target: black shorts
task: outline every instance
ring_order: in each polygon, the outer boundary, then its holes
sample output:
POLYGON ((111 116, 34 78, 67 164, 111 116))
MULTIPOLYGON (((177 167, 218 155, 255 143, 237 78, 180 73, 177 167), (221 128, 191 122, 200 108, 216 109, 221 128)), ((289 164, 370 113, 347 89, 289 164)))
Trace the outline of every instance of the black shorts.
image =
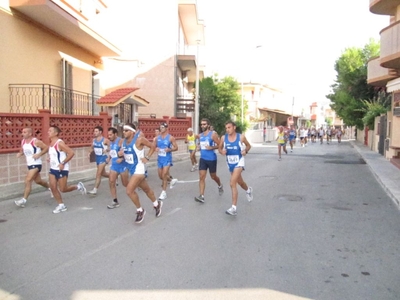
POLYGON ((217 167, 217 160, 211 160, 213 161, 207 160, 203 160, 205 159, 200 158, 199 167, 199 171, 202 170, 206 170, 208 169, 210 173, 216 173, 217 167))
POLYGON ((42 167, 41 163, 40 165, 32 165, 28 166, 28 170, 37 169, 38 169, 38 172, 41 172, 42 167))

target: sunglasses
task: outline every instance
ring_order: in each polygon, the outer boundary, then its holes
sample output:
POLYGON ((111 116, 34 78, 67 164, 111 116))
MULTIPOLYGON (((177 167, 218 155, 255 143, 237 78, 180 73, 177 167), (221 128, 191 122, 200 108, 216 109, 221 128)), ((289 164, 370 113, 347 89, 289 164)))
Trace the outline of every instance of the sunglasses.
POLYGON ((131 130, 123 130, 123 132, 129 132, 131 130))
POLYGON ((160 129, 165 129, 165 127, 163 126, 161 126, 160 129))

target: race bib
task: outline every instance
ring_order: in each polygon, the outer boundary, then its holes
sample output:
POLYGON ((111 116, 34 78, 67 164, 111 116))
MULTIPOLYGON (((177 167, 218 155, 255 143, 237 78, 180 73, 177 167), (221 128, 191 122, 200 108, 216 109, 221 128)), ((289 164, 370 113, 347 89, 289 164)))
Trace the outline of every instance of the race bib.
POLYGON ((158 157, 159 156, 165 157, 167 154, 165 150, 166 149, 159 149, 158 153, 158 157))
POLYGON ((110 150, 110 154, 111 158, 115 158, 118 157, 117 151, 115 150, 110 150))
POLYGON ((94 150, 95 154, 100 156, 103 155, 103 148, 94 148, 94 150))
POLYGON ((195 142, 193 141, 189 141, 188 145, 190 146, 194 146, 195 144, 195 142))
POLYGON ((30 156, 34 154, 33 153, 30 149, 26 149, 25 151, 24 149, 24 153, 26 156, 30 156))
POLYGON ((134 163, 133 154, 124 154, 124 158, 125 160, 128 164, 132 164, 134 163))
POLYGON ((207 141, 202 141, 204 142, 200 142, 200 148, 203 150, 207 150, 206 147, 209 146, 209 142, 207 141))
POLYGON ((227 158, 228 163, 231 164, 237 164, 239 161, 239 156, 237 155, 228 155, 227 158))

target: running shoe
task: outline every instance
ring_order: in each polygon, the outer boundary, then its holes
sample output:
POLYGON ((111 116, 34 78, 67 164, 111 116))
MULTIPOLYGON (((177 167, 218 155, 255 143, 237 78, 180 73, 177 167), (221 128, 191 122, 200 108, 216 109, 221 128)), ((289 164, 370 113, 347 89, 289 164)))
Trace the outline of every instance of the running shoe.
POLYGON ((78 188, 78 189, 82 194, 83 195, 87 193, 86 189, 83 183, 81 182, 80 182, 77 184, 78 188))
POLYGON ((167 197, 167 195, 165 191, 162 191, 159 197, 159 200, 165 200, 167 197))
POLYGON ((107 205, 107 208, 111 209, 118 208, 120 206, 119 202, 117 202, 113 201, 111 204, 107 205))
POLYGON ((250 192, 246 192, 246 196, 249 203, 250 202, 253 200, 253 191, 252 187, 249 187, 250 192))
POLYGON ((279 156, 278 161, 281 161, 281 157, 280 158, 279 156))
POLYGON ((194 164, 191 169, 191 172, 194 172, 196 170, 196 166, 194 164))
POLYGON ((27 201, 26 199, 22 198, 22 199, 14 201, 17 206, 24 208, 27 201))
POLYGON ((63 204, 59 204, 55 209, 56 210, 53 210, 54 215, 55 214, 66 211, 67 209, 67 207, 62 203, 63 204))
POLYGON ((162 209, 161 211, 163 203, 161 200, 157 200, 158 204, 158 206, 156 207, 154 207, 156 213, 156 217, 159 217, 161 215, 162 209))
POLYGON ((222 185, 218 187, 218 191, 220 196, 224 193, 223 185, 222 185))
POLYGON ((50 192, 51 198, 54 198, 54 196, 51 190, 51 188, 48 188, 49 192, 50 192))
POLYGON ((205 197, 201 195, 199 196, 198 196, 194 198, 195 200, 196 201, 202 203, 206 202, 205 201, 204 198, 205 197))
POLYGON ((237 212, 235 208, 232 207, 230 208, 226 211, 226 214, 233 215, 231 216, 236 216, 237 214, 237 212))
POLYGON ((179 179, 175 178, 171 180, 170 185, 170 189, 172 189, 178 181, 178 180, 179 179))
POLYGON ((140 211, 137 211, 136 215, 137 213, 137 216, 135 222, 136 223, 141 223, 143 220, 146 213, 146 211, 144 210, 140 211))
POLYGON ((94 190, 92 190, 88 192, 87 193, 87 194, 92 195, 97 195, 97 191, 93 189, 94 190))

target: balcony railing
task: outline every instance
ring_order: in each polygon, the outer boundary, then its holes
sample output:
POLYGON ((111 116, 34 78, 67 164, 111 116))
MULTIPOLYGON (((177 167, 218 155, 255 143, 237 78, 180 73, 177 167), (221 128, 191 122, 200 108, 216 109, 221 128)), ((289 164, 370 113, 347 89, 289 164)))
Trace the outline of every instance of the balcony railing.
POLYGON ((381 66, 383 67, 395 69, 400 69, 400 21, 396 21, 398 22, 393 23, 389 26, 385 28, 381 31, 381 40, 380 38, 381 45, 380 50, 381 66))
POLYGON ((39 109, 49 109, 52 114, 79 115, 97 115, 101 110, 100 106, 96 105, 96 101, 101 97, 99 96, 64 88, 48 84, 9 84, 10 96, 10 113, 37 113, 39 109))
POLYGON ((195 102, 193 98, 194 97, 186 96, 187 97, 178 96, 176 100, 176 114, 177 116, 183 114, 185 114, 189 112, 194 112, 195 108, 195 102))
POLYGON ((381 67, 380 62, 380 58, 378 57, 379 58, 371 59, 368 63, 368 75, 367 80, 368 84, 370 84, 374 86, 386 86, 387 82, 391 80, 400 76, 400 72, 398 70, 381 67))

